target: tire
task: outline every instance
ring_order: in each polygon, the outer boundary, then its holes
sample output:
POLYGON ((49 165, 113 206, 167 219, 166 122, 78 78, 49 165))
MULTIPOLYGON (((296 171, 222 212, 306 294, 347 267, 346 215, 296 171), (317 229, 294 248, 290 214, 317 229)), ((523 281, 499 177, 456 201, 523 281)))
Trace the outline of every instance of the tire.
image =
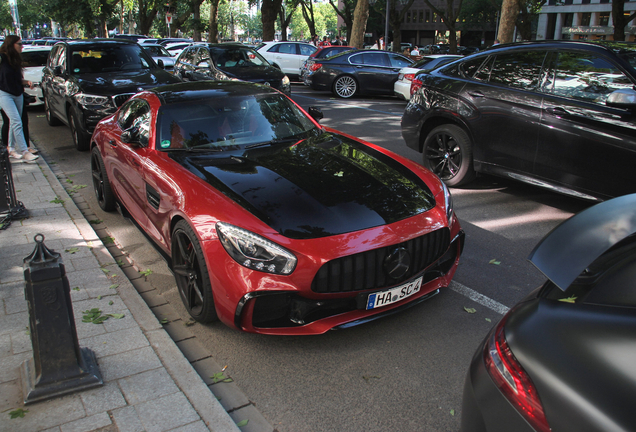
POLYGON ((473 180, 476 174, 473 167, 472 146, 470 139, 465 131, 461 128, 455 125, 448 124, 434 128, 428 135, 425 140, 423 148, 423 165, 437 175, 445 182, 447 186, 454 187, 463 185, 473 180))
POLYGON ((74 145, 78 151, 85 151, 89 149, 90 137, 87 137, 79 128, 80 123, 75 114, 73 109, 69 109, 68 115, 69 123, 69 127, 70 127, 74 145))
POLYGON ((91 152, 91 168, 94 191, 99 205, 102 210, 109 212, 116 210, 116 201, 108 177, 103 160, 98 147, 96 145, 91 152))
POLYGON ((45 95, 44 100, 44 106, 46 119, 49 126, 59 126, 63 123, 51 112, 49 105, 48 99, 45 95))
POLYGON ((182 220, 176 224, 172 234, 172 270, 175 276, 180 296, 186 309, 192 318, 198 322, 205 323, 218 320, 215 308, 210 278, 201 247, 195 233, 186 221, 182 220))
POLYGON ((349 98, 355 95, 358 89, 358 86, 356 81, 352 76, 348 75, 338 77, 333 84, 333 93, 342 98, 349 98))

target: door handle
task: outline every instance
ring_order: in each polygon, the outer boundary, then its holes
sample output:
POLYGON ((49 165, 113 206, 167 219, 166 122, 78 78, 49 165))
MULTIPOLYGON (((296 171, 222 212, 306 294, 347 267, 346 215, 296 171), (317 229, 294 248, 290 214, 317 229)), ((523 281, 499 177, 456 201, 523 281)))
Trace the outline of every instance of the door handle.
POLYGON ((478 98, 486 97, 485 96, 482 92, 478 91, 468 91, 468 95, 478 98))
POLYGON ((561 107, 551 107, 546 109, 546 112, 552 115, 557 116, 566 116, 571 114, 568 111, 561 107))

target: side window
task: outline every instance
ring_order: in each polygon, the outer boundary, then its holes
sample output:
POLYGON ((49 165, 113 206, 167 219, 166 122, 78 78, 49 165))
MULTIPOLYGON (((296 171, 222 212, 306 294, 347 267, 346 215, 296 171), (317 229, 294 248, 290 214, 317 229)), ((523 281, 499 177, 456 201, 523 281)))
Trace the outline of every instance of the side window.
POLYGON ((58 58, 60 53, 63 49, 65 47, 61 46, 57 46, 59 47, 54 47, 51 51, 48 61, 48 65, 50 68, 54 68, 57 64, 58 58))
POLYGON ((399 67, 401 68, 410 66, 413 63, 407 59, 406 58, 396 54, 389 54, 389 59, 391 68, 392 67, 399 67))
POLYGON ((364 64, 364 62, 362 54, 358 54, 350 57, 349 60, 351 64, 364 64))
POLYGON ((481 73, 474 79, 483 80, 484 74, 486 77, 485 81, 489 75, 490 71, 490 67, 479 68, 485 63, 485 60, 489 57, 477 57, 479 58, 474 58, 461 63, 460 62, 459 69, 460 73, 466 78, 473 78, 478 70, 484 70, 486 71, 481 73))
POLYGON ((271 47, 266 51, 271 52, 279 52, 280 45, 274 45, 271 47))
POLYGON ((296 45, 294 44, 284 43, 286 44, 281 44, 280 43, 278 52, 280 53, 297 55, 296 54, 296 45))
POLYGON ((209 67, 211 63, 210 52, 205 48, 200 48, 199 50, 199 54, 198 59, 196 65, 198 67, 209 67))
POLYGON ((546 51, 524 51, 498 54, 495 59, 490 74, 490 82, 524 90, 530 90, 537 89, 539 85, 544 61, 546 55, 546 51))
POLYGON ((318 48, 307 45, 299 45, 301 55, 306 56, 313 54, 317 49, 318 48))
POLYGON ((387 61, 386 54, 380 52, 376 53, 365 52, 362 56, 363 56, 364 62, 365 65, 382 66, 388 66, 387 61))
POLYGON ((63 71, 67 72, 66 50, 63 46, 57 61, 57 66, 61 66, 63 71))
POLYGON ((192 65, 194 64, 197 50, 197 48, 191 47, 190 48, 186 48, 186 52, 183 57, 183 62, 192 65))
POLYGON ((550 80, 545 89, 546 93, 604 105, 610 93, 618 89, 631 88, 634 84, 629 78, 612 63, 596 54, 583 52, 559 52, 553 69, 550 73, 550 80))

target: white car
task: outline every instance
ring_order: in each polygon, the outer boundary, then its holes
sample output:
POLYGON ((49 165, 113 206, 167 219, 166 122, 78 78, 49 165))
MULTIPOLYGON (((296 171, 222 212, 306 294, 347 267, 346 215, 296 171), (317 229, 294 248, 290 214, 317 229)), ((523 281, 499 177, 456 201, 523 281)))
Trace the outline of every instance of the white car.
POLYGON ((461 55, 440 54, 438 55, 429 55, 423 56, 420 60, 408 67, 401 69, 397 80, 394 85, 394 93, 398 98, 409 101, 411 96, 410 90, 414 75, 423 70, 431 70, 462 57, 461 55))
POLYGON ((184 49, 194 44, 195 43, 189 42, 176 42, 174 43, 168 43, 165 47, 172 57, 178 57, 184 49))
POLYGON ((22 52, 23 78, 28 81, 32 81, 34 85, 32 89, 28 87, 24 88, 27 95, 31 96, 36 99, 31 101, 31 105, 38 105, 43 103, 43 95, 41 86, 42 74, 42 70, 47 62, 49 53, 52 47, 51 45, 43 45, 29 46, 25 45, 22 52))
POLYGON ((302 66, 312 53, 319 49, 311 44, 301 42, 279 41, 281 42, 272 41, 270 42, 265 42, 257 48, 257 52, 260 54, 271 64, 284 72, 288 77, 298 79, 300 76, 302 66))

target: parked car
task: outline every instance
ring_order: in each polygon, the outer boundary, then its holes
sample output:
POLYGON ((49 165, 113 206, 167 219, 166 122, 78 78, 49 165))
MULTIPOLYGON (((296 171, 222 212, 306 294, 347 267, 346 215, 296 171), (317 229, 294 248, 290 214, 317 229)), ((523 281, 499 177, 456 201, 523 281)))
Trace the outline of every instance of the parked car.
POLYGON ((146 39, 150 39, 148 36, 136 34, 117 34, 113 35, 113 38, 118 39, 123 39, 130 40, 135 42, 139 42, 146 39))
POLYGON ((162 44, 170 54, 171 56, 175 58, 179 56, 184 49, 195 44, 192 42, 171 42, 166 44, 162 44))
POLYGON ((312 118, 283 93, 265 86, 239 81, 200 81, 163 86, 139 93, 98 125, 92 138, 91 165, 97 202, 104 211, 115 210, 117 201, 169 257, 183 303, 193 319, 204 323, 218 319, 230 327, 250 332, 284 335, 319 334, 335 328, 345 328, 403 310, 425 300, 452 281, 465 238, 453 210, 449 192, 439 178, 412 161, 318 124, 321 112, 309 107, 312 118))
POLYGON ((92 132, 101 119, 115 112, 119 106, 134 94, 142 90, 164 84, 179 82, 177 78, 157 66, 152 59, 137 43, 123 39, 91 39, 59 42, 52 48, 46 65, 43 69, 42 86, 46 118, 49 125, 54 126, 64 123, 70 127, 74 144, 78 150, 87 150, 92 132))
POLYGON ((228 80, 237 79, 268 85, 289 95, 291 91, 290 80, 281 70, 270 65, 262 56, 252 49, 240 43, 223 43, 219 44, 206 44, 194 45, 185 49, 178 58, 175 67, 175 75, 184 81, 215 80, 228 80))
POLYGON ((267 61, 284 72, 291 79, 298 79, 300 76, 300 69, 309 56, 317 50, 315 46, 307 43, 299 42, 274 42, 264 42, 257 48, 257 52, 263 56, 267 61))
POLYGON ((461 426, 462 432, 560 432, 579 431, 596 432, 636 430, 633 402, 636 398, 636 376, 633 366, 636 362, 636 293, 633 284, 636 267, 636 195, 632 194, 613 199, 593 206, 565 221, 546 236, 531 253, 529 260, 549 278, 545 284, 511 309, 490 332, 473 357, 464 387, 461 426))
POLYGON ((402 120, 402 134, 408 146, 423 153, 423 164, 433 170, 451 187, 468 183, 480 172, 508 177, 586 199, 605 199, 636 191, 636 176, 632 167, 636 165, 636 90, 636 44, 613 42, 546 41, 542 43, 520 43, 491 48, 425 74, 415 76, 422 81, 422 88, 414 93, 404 112, 402 120))
POLYGON ((346 52, 317 62, 312 66, 313 72, 307 79, 311 88, 315 90, 322 90, 331 91, 336 95, 343 98, 349 98, 358 93, 378 95, 394 95, 393 85, 398 78, 400 69, 414 64, 412 60, 400 54, 392 52, 375 50, 359 50, 351 52, 346 52))
POLYGON ((457 49, 458 54, 464 55, 465 56, 473 54, 479 52, 479 48, 478 47, 474 47, 458 46, 457 49))
POLYGON ((25 91, 31 98, 30 105, 34 106, 42 104, 44 99, 41 86, 42 76, 42 68, 46 65, 49 53, 52 47, 53 46, 30 46, 23 48, 22 55, 23 79, 33 82, 33 88, 25 87, 25 91))
POLYGON ((140 44, 143 48, 153 59, 158 65, 169 72, 173 72, 176 58, 171 55, 162 45, 158 44, 151 44, 140 44))
POLYGON ((355 47, 347 46, 332 45, 330 46, 319 48, 311 54, 307 60, 305 60, 301 68, 300 79, 305 85, 309 85, 307 79, 307 75, 313 73, 312 67, 314 63, 320 59, 326 58, 343 52, 354 50, 356 49, 355 47))
POLYGON ((398 78, 394 85, 394 94, 399 98, 405 100, 410 100, 411 94, 411 83, 415 75, 421 71, 426 71, 431 70, 462 57, 461 55, 441 55, 428 55, 424 56, 410 66, 404 68, 399 71, 398 78))

